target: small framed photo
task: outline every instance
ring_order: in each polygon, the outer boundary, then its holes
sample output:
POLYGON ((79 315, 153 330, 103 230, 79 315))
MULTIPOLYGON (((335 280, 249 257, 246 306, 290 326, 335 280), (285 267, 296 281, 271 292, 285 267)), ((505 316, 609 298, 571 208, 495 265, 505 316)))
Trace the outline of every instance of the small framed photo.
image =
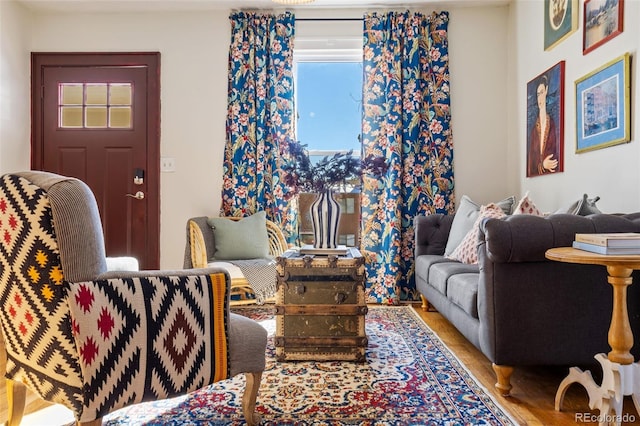
POLYGON ((579 79, 575 81, 576 91, 576 106, 577 142, 576 149, 577 153, 598 149, 630 141, 630 53, 625 54, 613 60, 579 79))
POLYGON ((565 61, 561 61, 533 79, 527 85, 527 177, 531 177, 562 172, 564 159, 564 101, 565 61))
POLYGON ((577 30, 578 26, 578 12, 579 14, 578 0, 544 0, 544 51, 550 50, 577 30))
POLYGON ((583 29, 583 54, 586 54, 623 32, 623 20, 624 0, 585 0, 584 5, 584 13, 583 17, 584 21, 583 29))

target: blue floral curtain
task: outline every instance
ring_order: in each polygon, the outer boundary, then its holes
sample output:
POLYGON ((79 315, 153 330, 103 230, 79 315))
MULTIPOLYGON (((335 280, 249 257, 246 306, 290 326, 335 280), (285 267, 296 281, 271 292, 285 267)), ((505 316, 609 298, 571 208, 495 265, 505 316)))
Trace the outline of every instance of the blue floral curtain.
POLYGON ((450 101, 447 34, 448 26, 448 12, 425 14, 407 12, 402 13, 366 14, 364 19, 363 158, 385 157, 389 168, 382 177, 365 173, 363 177, 361 250, 366 260, 368 302, 394 304, 402 300, 417 300, 413 263, 414 239, 413 216, 434 213, 453 213, 453 152, 450 122, 450 101))
POLYGON ((289 12, 275 16, 266 14, 240 12, 231 14, 231 41, 229 54, 228 101, 221 215, 228 216, 245 216, 264 210, 269 219, 279 224, 284 232, 292 241, 295 237, 295 219, 285 196, 286 188, 281 180, 283 166, 288 154, 287 141, 294 138, 293 48, 295 17, 289 12))

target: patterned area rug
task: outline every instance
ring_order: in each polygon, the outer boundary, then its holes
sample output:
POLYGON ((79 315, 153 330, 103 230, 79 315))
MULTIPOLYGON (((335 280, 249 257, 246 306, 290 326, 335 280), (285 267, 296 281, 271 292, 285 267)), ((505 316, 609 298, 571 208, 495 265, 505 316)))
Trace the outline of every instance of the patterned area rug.
MULTIPOLYGON (((260 321, 269 331, 269 342, 267 350, 267 369, 263 375, 257 406, 263 425, 515 425, 510 416, 500 407, 411 307, 370 307, 366 320, 366 330, 369 341, 366 363, 344 362, 276 362, 272 337, 276 326, 271 306, 235 308, 235 311, 260 321)), ((146 403, 123 409, 105 417, 103 425, 244 425, 241 413, 241 397, 244 386, 244 376, 240 375, 231 380, 220 382, 190 395, 165 401, 146 403)))

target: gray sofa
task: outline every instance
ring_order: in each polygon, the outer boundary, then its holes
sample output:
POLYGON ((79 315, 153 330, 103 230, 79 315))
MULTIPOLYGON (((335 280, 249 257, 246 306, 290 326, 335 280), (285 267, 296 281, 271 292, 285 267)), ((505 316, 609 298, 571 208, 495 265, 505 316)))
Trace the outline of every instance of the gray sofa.
MULTIPOLYGON (((487 219, 481 223, 478 239, 478 264, 465 264, 443 257, 454 216, 439 214, 415 217, 415 268, 416 286, 422 297, 423 310, 432 305, 493 363, 497 378, 496 388, 506 396, 511 390, 510 377, 514 367, 532 365, 593 366, 595 354, 610 351, 607 335, 611 318, 612 290, 607 281, 606 267, 570 264, 545 259, 545 250, 554 247, 570 246, 576 233, 611 232, 640 232, 640 213, 626 215, 595 214, 588 216, 557 214, 546 217, 515 215, 500 219, 487 219)), ((637 360, 640 350, 640 273, 636 270, 632 276, 636 285, 628 286, 628 307, 631 325, 636 339, 632 352, 637 360)))

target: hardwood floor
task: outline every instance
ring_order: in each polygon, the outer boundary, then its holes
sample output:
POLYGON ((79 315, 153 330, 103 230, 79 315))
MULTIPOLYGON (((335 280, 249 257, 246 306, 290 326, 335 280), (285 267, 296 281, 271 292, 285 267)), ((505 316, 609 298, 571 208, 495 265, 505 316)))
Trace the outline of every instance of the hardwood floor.
MULTIPOLYGON (((420 303, 413 306, 429 326, 466 366, 492 395, 514 418, 520 425, 550 425, 559 426, 581 424, 597 424, 598 410, 589 410, 588 395, 582 386, 578 384, 571 385, 566 394, 561 412, 555 411, 554 406, 557 388, 568 372, 568 368, 546 367, 515 368, 511 380, 513 387, 510 397, 503 397, 497 393, 494 387, 496 379, 490 361, 461 335, 452 325, 437 312, 424 312, 420 307, 420 303)), ((624 411, 627 415, 622 424, 627 425, 635 424, 640 426, 640 418, 630 398, 625 396, 624 411)), ((592 369, 595 380, 599 382, 598 372, 592 369)))
MULTIPOLYGON (((504 407, 520 425, 551 425, 558 426, 597 423, 595 419, 600 413, 596 410, 589 410, 588 397, 583 387, 578 384, 572 385, 566 393, 562 412, 555 411, 554 406, 555 394, 559 384, 568 372, 567 368, 516 368, 512 377, 513 388, 510 396, 505 398, 499 395, 494 389, 495 375, 489 361, 476 349, 445 319, 438 312, 424 312, 417 303, 415 309, 430 327, 465 365, 494 398, 504 407)), ((630 398, 626 396, 624 411, 627 415, 623 425, 640 424, 640 418, 630 398)), ((0 422, 5 423, 7 414, 5 382, 0 380, 0 422)), ((28 408, 29 412, 37 411, 47 404, 32 398, 28 408)), ((47 426, 68 423, 68 418, 61 422, 47 422, 47 426)), ((0 368, 4 368, 4 355, 0 355, 0 368)), ((594 376, 598 376, 595 369, 594 376)))

